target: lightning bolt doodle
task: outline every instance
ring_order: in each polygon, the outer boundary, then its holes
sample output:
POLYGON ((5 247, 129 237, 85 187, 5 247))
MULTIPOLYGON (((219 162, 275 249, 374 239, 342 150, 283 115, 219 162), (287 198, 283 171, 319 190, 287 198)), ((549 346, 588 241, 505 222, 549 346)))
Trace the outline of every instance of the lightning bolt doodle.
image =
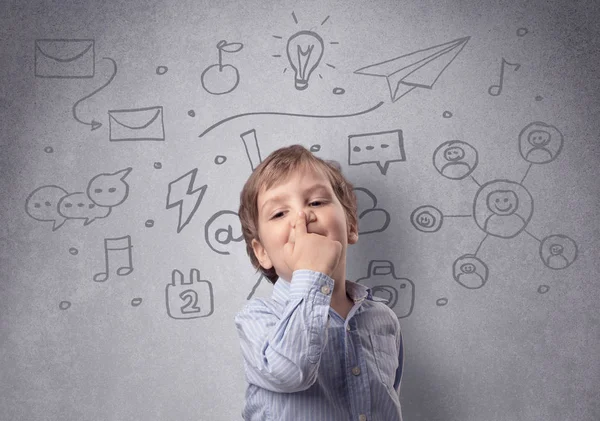
POLYGON ((207 184, 196 188, 196 177, 198 169, 195 168, 168 184, 168 191, 166 209, 170 209, 179 206, 179 216, 177 233, 180 233, 185 226, 190 222, 201 202, 207 187, 207 184))

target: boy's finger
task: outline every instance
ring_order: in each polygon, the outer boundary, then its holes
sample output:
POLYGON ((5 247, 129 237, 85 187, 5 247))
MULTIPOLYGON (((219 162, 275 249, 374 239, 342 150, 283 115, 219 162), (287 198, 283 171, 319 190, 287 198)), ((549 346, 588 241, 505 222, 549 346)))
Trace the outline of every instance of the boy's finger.
POLYGON ((295 231, 296 236, 302 235, 307 233, 306 222, 306 217, 303 211, 300 211, 296 222, 295 231))
POLYGON ((290 222, 291 227, 289 231, 288 242, 289 243, 295 243, 295 226, 291 223, 290 222))

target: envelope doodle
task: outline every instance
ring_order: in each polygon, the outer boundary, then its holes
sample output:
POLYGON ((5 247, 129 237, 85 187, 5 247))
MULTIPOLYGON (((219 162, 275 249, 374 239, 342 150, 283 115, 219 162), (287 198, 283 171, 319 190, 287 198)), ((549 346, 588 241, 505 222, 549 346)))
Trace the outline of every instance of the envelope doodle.
POLYGON ((109 120, 109 141, 165 141, 165 136, 163 118, 163 106, 155 106, 135 109, 108 110, 109 120))
POLYGON ((42 78, 90 78, 94 77, 95 71, 95 43, 93 39, 39 39, 35 41, 35 52, 34 56, 35 66, 35 76, 42 78))

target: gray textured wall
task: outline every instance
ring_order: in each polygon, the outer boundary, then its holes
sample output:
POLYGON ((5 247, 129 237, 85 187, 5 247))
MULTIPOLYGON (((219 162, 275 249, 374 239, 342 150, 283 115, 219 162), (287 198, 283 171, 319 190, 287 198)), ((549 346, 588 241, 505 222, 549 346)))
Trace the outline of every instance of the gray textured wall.
POLYGON ((407 421, 600 420, 599 249, 600 171, 599 114, 600 10, 597 1, 368 1, 270 2, 255 1, 106 1, 3 1, 0 7, 1 216, 0 233, 0 420, 239 420, 245 384, 233 317, 251 295, 270 295, 271 286, 255 274, 245 253, 236 212, 241 188, 256 162, 281 146, 300 142, 320 157, 338 160, 357 190, 361 215, 359 243, 349 249, 348 278, 371 285, 398 313, 406 342, 406 362, 401 397, 407 421), (304 29, 322 37, 323 54, 305 89, 299 90, 285 49, 290 38, 304 29))

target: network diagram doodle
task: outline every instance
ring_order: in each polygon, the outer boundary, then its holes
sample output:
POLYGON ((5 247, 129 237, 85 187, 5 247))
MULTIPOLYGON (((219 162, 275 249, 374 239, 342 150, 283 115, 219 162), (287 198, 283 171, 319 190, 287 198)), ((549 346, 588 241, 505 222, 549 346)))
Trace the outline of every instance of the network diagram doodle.
POLYGON ((416 88, 424 88, 431 89, 444 71, 455 59, 469 41, 470 37, 464 37, 449 42, 413 52, 394 58, 360 68, 353 73, 357 74, 380 77, 384 77, 387 82, 392 102, 395 102, 416 88))
MULTIPOLYGON (((288 63, 294 72, 294 86, 296 90, 301 91, 308 88, 310 78, 313 73, 318 67, 321 61, 325 51, 325 42, 321 36, 313 30, 301 30, 291 35, 287 40, 285 50, 288 63)), ((339 95, 344 93, 343 88, 335 88, 333 93, 339 95)), ((294 11, 292 17, 297 26, 299 23, 294 11)), ((321 23, 321 27, 328 21, 330 16, 327 16, 321 23)), ((273 35, 273 38, 282 40, 284 37, 280 35, 273 35)), ((272 56, 276 58, 281 58, 283 54, 273 54, 272 56)), ((330 41, 329 45, 336 45, 340 42, 330 41)), ((326 63, 328 67, 335 69, 334 65, 326 63)), ((288 67, 284 67, 283 74, 287 71, 288 67)), ((322 78, 321 73, 318 77, 322 78)))
MULTIPOLYGON (((486 239, 490 236, 505 239, 512 239, 523 231, 539 242, 539 255, 544 265, 550 269, 559 270, 569 267, 577 258, 578 248, 574 240, 564 234, 553 234, 540 239, 526 229, 532 217, 534 209, 533 197, 523 183, 533 165, 547 164, 557 158, 563 147, 563 135, 556 127, 543 122, 535 121, 524 127, 519 133, 518 144, 521 157, 530 164, 520 182, 503 179, 496 179, 480 184, 472 175, 478 164, 478 154, 474 147, 466 142, 456 140, 445 142, 438 146, 433 153, 433 164, 438 173, 451 180, 460 180, 470 177, 479 187, 474 199, 471 214, 443 214, 436 206, 426 205, 417 207, 411 214, 410 219, 413 226, 418 230, 425 233, 434 233, 442 228, 444 218, 455 217, 473 218, 476 224, 485 234, 474 253, 466 253, 455 260, 452 271, 454 280, 466 289, 478 289, 484 286, 488 280, 489 272, 487 265, 477 255, 486 239)), ((549 287, 545 286, 537 291, 544 294, 549 287)))
POLYGON ((68 193, 65 189, 55 185, 47 185, 39 187, 29 194, 25 203, 25 211, 32 218, 38 221, 46 221, 53 222, 52 231, 56 231, 69 219, 85 219, 84 226, 89 225, 97 219, 107 217, 111 212, 113 207, 119 206, 126 200, 129 194, 129 184, 124 180, 133 169, 130 167, 113 173, 102 173, 95 176, 89 181, 85 192, 68 193))

